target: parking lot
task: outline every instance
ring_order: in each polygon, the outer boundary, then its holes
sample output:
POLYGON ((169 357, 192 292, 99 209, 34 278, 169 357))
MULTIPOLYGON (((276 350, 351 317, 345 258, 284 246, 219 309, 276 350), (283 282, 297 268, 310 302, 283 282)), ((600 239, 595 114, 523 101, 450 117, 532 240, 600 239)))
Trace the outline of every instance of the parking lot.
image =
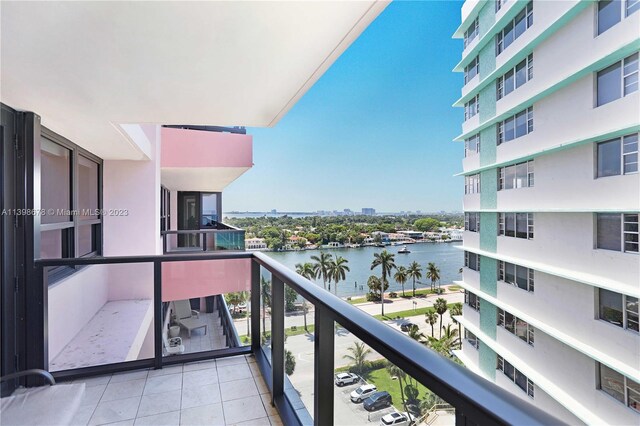
POLYGON ((350 426, 366 424, 379 424, 381 417, 395 411, 394 407, 390 407, 373 412, 369 412, 364 409, 362 403, 353 403, 350 399, 349 394, 358 387, 365 383, 360 381, 360 383, 341 387, 336 387, 334 393, 334 410, 335 414, 334 421, 336 425, 350 426))

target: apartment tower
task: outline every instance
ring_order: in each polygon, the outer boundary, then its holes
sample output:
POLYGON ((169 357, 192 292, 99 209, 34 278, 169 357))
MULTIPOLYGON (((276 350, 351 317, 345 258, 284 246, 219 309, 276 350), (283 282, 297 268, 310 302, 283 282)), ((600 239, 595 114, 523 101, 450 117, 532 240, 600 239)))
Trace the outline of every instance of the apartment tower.
POLYGON ((459 357, 469 369, 570 424, 640 424, 640 340, 638 321, 638 298, 640 294, 640 258, 638 254, 638 215, 640 208, 640 182, 638 172, 638 133, 640 129, 640 93, 638 89, 638 59, 640 47, 640 0, 607 1, 466 1, 462 7, 462 23, 453 36, 465 40, 461 60, 454 70, 465 74, 461 98, 453 105, 465 108, 461 134, 455 139, 465 144, 463 165, 465 225, 464 239, 465 265, 462 283, 466 293, 462 319, 465 333, 459 357))

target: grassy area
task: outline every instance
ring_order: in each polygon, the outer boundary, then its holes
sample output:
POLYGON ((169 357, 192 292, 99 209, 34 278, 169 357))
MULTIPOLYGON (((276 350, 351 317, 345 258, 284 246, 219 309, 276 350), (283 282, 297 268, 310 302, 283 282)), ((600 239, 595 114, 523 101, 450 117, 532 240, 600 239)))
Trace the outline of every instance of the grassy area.
POLYGON ((456 292, 461 290, 463 288, 461 287, 456 285, 452 285, 448 287, 448 290, 451 292, 456 292))
MULTIPOLYGON (((399 411, 404 412, 405 410, 403 406, 402 398, 399 381, 391 378, 385 367, 380 369, 374 370, 369 373, 368 382, 375 384, 378 390, 385 390, 390 393, 395 408, 399 411)), ((412 384, 418 389, 419 393, 418 399, 422 399, 428 391, 425 387, 416 381, 412 381, 412 384)), ((403 386, 406 386, 406 382, 403 378, 403 386)))
MULTIPOLYGON (((414 297, 413 292, 411 288, 405 288, 405 296, 402 296, 402 290, 396 291, 394 292, 398 294, 398 297, 394 298, 389 297, 389 292, 385 292, 385 299, 408 299, 414 297)), ((415 293, 416 297, 427 296, 431 294, 437 294, 437 291, 429 289, 424 288, 422 289, 417 289, 415 293)), ((359 304, 367 302, 366 296, 364 297, 352 298, 346 301, 351 304, 359 304)), ((449 286, 450 291, 456 291, 460 290, 460 286, 449 286)), ((445 291, 444 286, 442 289, 442 293, 446 292, 445 291)))
MULTIPOLYGON (((423 315, 428 312, 432 312, 436 310, 432 307, 425 307, 414 309, 389 313, 389 314, 384 316, 384 317, 380 314, 374 315, 374 318, 378 319, 382 319, 386 320, 395 319, 398 317, 403 318, 414 316, 423 315)), ((447 304, 449 310, 454 304, 447 304)))

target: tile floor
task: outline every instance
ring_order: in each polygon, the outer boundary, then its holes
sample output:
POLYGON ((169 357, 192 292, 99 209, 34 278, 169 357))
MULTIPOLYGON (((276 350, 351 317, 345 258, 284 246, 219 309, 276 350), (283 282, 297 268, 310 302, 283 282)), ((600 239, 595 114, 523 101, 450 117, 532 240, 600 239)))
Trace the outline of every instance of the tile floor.
POLYGON ((204 328, 193 330, 190 338, 186 329, 181 328, 180 335, 182 342, 185 347, 185 353, 206 351, 211 350, 227 348, 226 339, 217 310, 211 313, 200 313, 198 317, 207 323, 207 331, 205 335, 204 328))
POLYGON ((268 389, 252 356, 237 356, 228 358, 166 367, 160 370, 144 370, 76 380, 75 382, 86 384, 86 391, 81 407, 74 420, 73 425, 200 425, 250 425, 254 426, 269 425, 283 425, 275 408, 271 406, 268 389))

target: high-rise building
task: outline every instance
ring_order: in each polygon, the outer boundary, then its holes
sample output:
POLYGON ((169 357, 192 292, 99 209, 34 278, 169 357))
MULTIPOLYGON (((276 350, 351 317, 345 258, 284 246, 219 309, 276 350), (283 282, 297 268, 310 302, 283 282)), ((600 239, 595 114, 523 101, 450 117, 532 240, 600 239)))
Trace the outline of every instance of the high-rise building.
POLYGON ((465 265, 462 283, 466 293, 462 320, 465 330, 460 359, 473 371, 570 424, 638 424, 640 420, 640 336, 638 332, 638 298, 640 294, 640 259, 638 255, 638 214, 640 210, 640 182, 638 172, 638 132, 640 128, 640 93, 638 89, 638 52, 640 45, 640 1, 477 1, 467 0, 462 7, 462 23, 453 36, 465 40, 461 60, 454 70, 465 74, 461 97, 454 105, 465 108, 462 132, 456 139, 466 144, 463 163, 465 226, 464 239, 465 265))
POLYGON ((362 208, 362 215, 373 216, 375 215, 376 211, 374 208, 362 208))

